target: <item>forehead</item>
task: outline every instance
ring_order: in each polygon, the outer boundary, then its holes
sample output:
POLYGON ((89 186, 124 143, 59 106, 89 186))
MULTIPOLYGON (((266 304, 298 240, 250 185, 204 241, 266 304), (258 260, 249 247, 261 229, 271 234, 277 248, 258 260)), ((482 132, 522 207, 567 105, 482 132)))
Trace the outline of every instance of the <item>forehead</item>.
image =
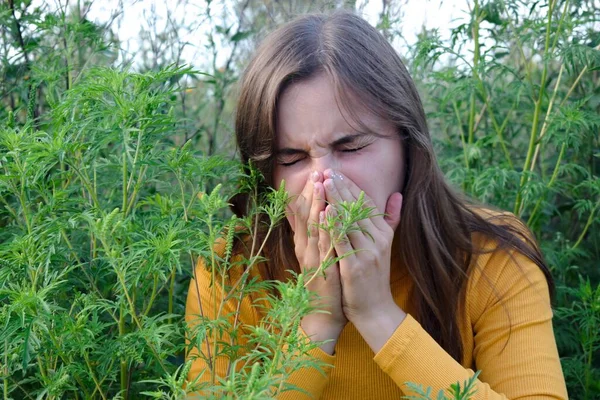
POLYGON ((327 141, 334 140, 341 136, 363 132, 381 135, 392 134, 395 130, 390 122, 367 110, 355 96, 349 93, 344 93, 343 97, 338 95, 331 79, 323 73, 311 78, 290 84, 282 93, 278 101, 276 130, 277 144, 309 140, 318 141, 327 141))

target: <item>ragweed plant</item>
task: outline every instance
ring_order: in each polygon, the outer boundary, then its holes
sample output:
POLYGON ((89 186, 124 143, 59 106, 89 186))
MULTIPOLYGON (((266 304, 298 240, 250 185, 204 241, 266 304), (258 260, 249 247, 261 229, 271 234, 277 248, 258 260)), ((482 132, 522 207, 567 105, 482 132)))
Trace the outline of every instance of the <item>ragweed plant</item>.
POLYGON ((408 382, 407 385, 414 394, 410 396, 406 396, 403 398, 410 400, 467 400, 473 397, 476 392, 475 384, 480 371, 477 371, 474 375, 464 382, 461 388, 460 382, 451 384, 449 389, 445 391, 441 389, 436 396, 432 398, 431 388, 424 388, 420 385, 408 382))
MULTIPOLYGON (((346 240, 348 233, 359 230, 372 238, 368 231, 363 230, 357 223, 362 220, 370 218, 377 214, 373 213, 376 207, 367 207, 365 204, 365 193, 361 191, 357 200, 352 202, 342 201, 333 206, 333 213, 326 213, 323 223, 318 223, 318 228, 326 232, 331 238, 330 245, 325 254, 323 262, 318 266, 314 272, 310 271, 311 275, 307 280, 305 286, 307 285, 320 274, 325 278, 325 272, 327 268, 337 263, 342 259, 351 255, 360 249, 345 253, 338 256, 335 251, 335 244, 343 240, 346 240)), ((310 236, 310 229, 308 233, 310 236)))
POLYGON ((192 344, 210 343, 207 365, 212 366, 220 354, 242 354, 235 340, 218 350, 219 332, 228 331, 232 337, 241 337, 243 327, 251 348, 241 358, 231 357, 231 367, 226 377, 216 377, 209 367, 206 372, 213 377, 207 390, 219 397, 264 398, 289 389, 284 378, 300 366, 315 363, 302 355, 317 344, 300 339, 297 322, 309 311, 309 294, 304 288, 301 276, 289 283, 259 282, 249 274, 262 259, 264 242, 255 241, 248 259, 234 259, 233 241, 257 230, 258 214, 266 216, 266 241, 273 227, 282 220, 287 202, 285 187, 254 198, 252 211, 245 219, 230 215, 228 199, 238 191, 256 192, 259 174, 251 168, 248 173, 235 162, 199 156, 188 143, 177 148, 168 140, 177 126, 171 112, 178 79, 194 71, 174 66, 148 75, 104 69, 91 69, 72 86, 52 108, 42 131, 29 120, 24 125, 14 121, 0 128, 0 193, 2 230, 0 234, 0 310, 2 354, 0 371, 4 398, 135 398, 141 395, 182 399, 200 386, 186 380, 191 363, 183 363, 186 332, 192 344), (236 319, 229 325, 226 319, 205 320, 191 332, 183 320, 184 300, 193 267, 201 256, 214 280, 213 290, 225 290, 223 278, 229 269, 244 264, 245 272, 223 300, 240 301, 251 293, 264 293, 265 318, 260 326, 249 328, 236 319), (227 242, 223 255, 216 254, 215 243, 222 238, 227 242))
POLYGON ((592 290, 600 284, 597 263, 599 258, 600 186, 599 96, 600 38, 597 27, 600 15, 596 3, 587 1, 551 0, 526 4, 520 1, 502 0, 484 1, 469 1, 466 22, 454 24, 449 37, 445 39, 438 30, 422 32, 407 61, 423 96, 433 138, 439 150, 441 167, 452 182, 474 198, 512 212, 524 220, 536 235, 557 284, 556 307, 571 312, 558 312, 554 321, 557 341, 570 397, 576 399, 588 399, 600 396, 599 376, 600 366, 596 338, 581 334, 573 328, 593 324, 593 314, 587 312, 577 288, 589 278, 592 290))
MULTIPOLYGON (((248 47, 235 44, 255 35, 242 24, 214 28, 232 47, 224 71, 217 63, 217 34, 210 36, 211 73, 194 79, 189 69, 169 65, 165 59, 147 60, 152 73, 131 73, 116 65, 118 50, 111 28, 89 21, 80 3, 59 2, 56 10, 29 2, 0 2, 1 81, 0 120, 0 374, 3 398, 183 398, 195 385, 186 380, 191 363, 183 363, 186 348, 216 340, 221 332, 242 330, 240 321, 204 320, 192 330, 183 321, 186 294, 197 260, 202 258, 218 289, 224 272, 250 266, 231 294, 234 302, 249 294, 264 299, 264 331, 253 332, 271 346, 262 350, 257 341, 241 350, 239 342, 250 326, 221 352, 231 361, 229 372, 221 381, 208 367, 199 386, 233 397, 264 397, 288 389, 285 378, 292 368, 280 369, 308 343, 292 343, 297 332, 269 301, 285 301, 286 293, 305 296, 301 287, 257 281, 250 273, 262 263, 262 240, 250 241, 249 255, 234 260, 234 242, 254 237, 272 222, 265 214, 280 215, 283 192, 257 192, 258 173, 219 157, 204 157, 198 150, 216 151, 230 139, 218 137, 231 130, 230 110, 238 60, 243 64, 248 47), (240 191, 250 195, 253 213, 246 218, 230 217, 229 198, 240 191), (281 340, 294 351, 275 356, 273 348, 281 340), (214 249, 217 240, 227 242, 223 255, 214 249), (277 336, 277 328, 290 334, 284 339, 277 336)), ((571 399, 592 399, 600 393, 597 323, 599 194, 598 129, 599 46, 597 5, 591 1, 551 0, 527 4, 515 0, 468 1, 468 21, 454 26, 448 40, 439 32, 424 31, 409 52, 401 51, 422 94, 441 165, 451 181, 477 199, 515 212, 533 228, 557 282, 555 330, 571 399)), ((380 26, 391 40, 401 21, 385 13, 380 26)), ((344 216, 324 222, 331 235, 344 216)), ((207 360, 216 358, 211 345, 207 360)), ((305 283, 313 276, 296 277, 305 283)), ((249 16, 240 9, 234 14, 249 16)))

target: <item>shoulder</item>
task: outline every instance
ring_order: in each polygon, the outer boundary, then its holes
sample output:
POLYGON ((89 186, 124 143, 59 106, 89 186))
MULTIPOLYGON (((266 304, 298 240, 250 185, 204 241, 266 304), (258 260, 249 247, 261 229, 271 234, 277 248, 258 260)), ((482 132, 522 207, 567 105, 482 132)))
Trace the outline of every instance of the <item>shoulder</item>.
POLYGON ((533 238, 531 233, 525 223, 511 212, 492 208, 487 206, 472 206, 468 208, 476 215, 488 222, 494 225, 499 226, 509 227, 521 234, 533 238))
MULTIPOLYGON (((503 243, 493 235, 476 232, 472 236, 474 250, 467 283, 466 294, 467 307, 474 321, 487 309, 510 298, 526 293, 530 296, 532 301, 539 301, 545 304, 550 302, 548 279, 539 264, 508 243, 503 243)), ((537 245, 532 233, 522 221, 512 213, 485 208, 478 208, 473 211, 482 218, 497 227, 504 227, 515 235, 513 240, 522 242, 525 246, 534 246, 537 252, 537 245)))

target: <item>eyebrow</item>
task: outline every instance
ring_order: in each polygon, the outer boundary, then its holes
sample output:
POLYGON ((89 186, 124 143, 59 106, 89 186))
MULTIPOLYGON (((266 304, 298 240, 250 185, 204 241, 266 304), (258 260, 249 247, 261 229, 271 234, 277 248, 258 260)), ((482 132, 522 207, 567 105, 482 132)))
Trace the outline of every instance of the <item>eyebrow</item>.
MULTIPOLYGON (((359 134, 346 135, 340 138, 339 138, 332 142, 332 147, 336 147, 348 144, 353 142, 358 139, 367 137, 370 138, 376 136, 371 133, 357 133, 359 134)), ((301 149, 287 147, 277 150, 277 155, 294 155, 300 153, 306 153, 306 151, 301 149)))

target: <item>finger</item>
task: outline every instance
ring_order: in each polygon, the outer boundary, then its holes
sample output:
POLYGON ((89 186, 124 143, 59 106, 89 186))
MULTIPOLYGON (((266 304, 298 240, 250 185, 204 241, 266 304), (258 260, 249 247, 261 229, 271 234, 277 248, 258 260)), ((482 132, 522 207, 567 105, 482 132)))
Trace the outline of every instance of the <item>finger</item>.
MULTIPOLYGON (((368 218, 359 221, 347 232, 347 236, 351 243, 354 249, 365 248, 369 243, 366 237, 367 235, 372 242, 372 234, 376 232, 376 228, 368 218)), ((335 177, 334 179, 327 179, 323 182, 326 189, 328 201, 333 204, 337 204, 342 201, 352 202, 358 200, 346 189, 341 192, 338 189, 345 186, 334 181, 339 179, 339 177, 335 177)))
MULTIPOLYGON (((389 229, 389 225, 384 218, 385 214, 378 208, 374 202, 369 196, 365 194, 364 197, 364 206, 373 209, 371 218, 370 219, 376 228, 381 231, 386 231, 384 230, 389 229)), ((327 170, 325 173, 325 177, 337 175, 343 179, 339 180, 344 183, 344 185, 354 198, 358 199, 362 190, 350 179, 342 174, 338 171, 327 170)))
POLYGON ((318 252, 319 232, 319 213, 325 209, 325 198, 323 184, 320 182, 314 182, 313 187, 312 202, 307 222, 307 231, 308 235, 307 242, 309 248, 314 249, 318 252))
POLYGON ((370 217, 358 221, 358 224, 362 230, 366 232, 368 236, 370 236, 375 233, 378 228, 375 224, 373 220, 378 212, 378 210, 373 201, 350 179, 338 172, 334 172, 334 182, 337 190, 343 200, 351 202, 357 201, 360 197, 361 193, 363 193, 363 204, 365 208, 372 209, 370 217), (352 187, 354 191, 350 190, 352 187))
POLYGON ((321 266, 325 262, 330 259, 334 257, 334 251, 331 247, 331 241, 329 233, 327 230, 325 218, 325 210, 319 212, 319 221, 320 225, 318 233, 319 262, 321 266))
MULTIPOLYGON (((350 241, 347 235, 342 233, 338 230, 334 230, 333 237, 333 245, 337 255, 340 257, 345 256, 344 258, 350 257, 354 256, 352 254, 348 255, 350 253, 354 250, 350 241)), ((326 214, 331 218, 336 218, 337 213, 332 205, 328 205, 325 210, 326 214)), ((338 228, 340 226, 335 226, 338 228)))
POLYGON ((309 176, 302 191, 296 198, 294 203, 295 207, 294 216, 295 223, 294 232, 294 242, 296 246, 301 249, 305 248, 307 244, 307 220, 312 200, 313 184, 311 177, 309 176))
POLYGON ((387 224, 395 231, 398 226, 400 222, 401 211, 403 203, 403 195, 397 192, 390 195, 386 204, 386 208, 385 215, 384 219, 387 224))

